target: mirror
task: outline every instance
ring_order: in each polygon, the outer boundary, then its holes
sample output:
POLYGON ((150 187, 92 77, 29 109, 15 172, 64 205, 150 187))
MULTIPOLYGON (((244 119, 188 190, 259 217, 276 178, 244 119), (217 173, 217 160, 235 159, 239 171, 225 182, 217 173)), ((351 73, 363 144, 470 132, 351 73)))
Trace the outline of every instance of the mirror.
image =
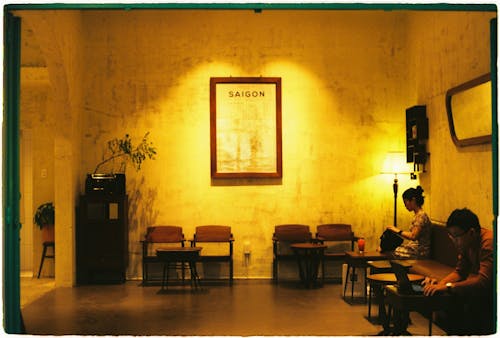
POLYGON ((453 140, 456 145, 460 147, 479 144, 491 143, 491 137, 492 129, 491 125, 492 117, 491 77, 489 73, 453 88, 447 91, 446 96, 446 106, 450 131, 453 140))

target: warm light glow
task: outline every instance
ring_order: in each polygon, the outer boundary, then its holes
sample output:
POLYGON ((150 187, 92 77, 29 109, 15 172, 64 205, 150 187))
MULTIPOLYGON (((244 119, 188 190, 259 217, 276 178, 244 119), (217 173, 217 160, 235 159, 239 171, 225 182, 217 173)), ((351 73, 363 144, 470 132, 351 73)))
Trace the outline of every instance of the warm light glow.
POLYGON ((396 174, 411 173, 412 171, 409 165, 406 161, 406 154, 403 152, 388 152, 385 157, 381 172, 383 174, 396 174))

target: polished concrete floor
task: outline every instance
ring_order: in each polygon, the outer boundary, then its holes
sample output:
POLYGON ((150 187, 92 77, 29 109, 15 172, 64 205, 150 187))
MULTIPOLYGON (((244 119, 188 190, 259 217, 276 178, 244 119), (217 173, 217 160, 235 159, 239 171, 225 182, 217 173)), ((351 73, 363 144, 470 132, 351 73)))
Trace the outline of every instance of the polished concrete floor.
MULTIPOLYGON (((68 288, 50 288, 50 280, 31 280, 24 283, 20 292, 29 297, 29 284, 46 283, 43 292, 24 302, 22 313, 27 334, 60 335, 98 335, 219 336, 223 335, 240 336, 363 336, 376 335, 382 328, 367 321, 367 304, 350 305, 341 298, 341 284, 326 284, 321 288, 305 289, 293 281, 276 285, 268 280, 236 280, 231 288, 225 283, 202 283, 202 290, 192 291, 188 284, 171 287, 161 293, 159 285, 142 287, 139 281, 131 281, 118 285, 93 285, 68 288)), ((409 332, 414 335, 427 335, 428 321, 417 313, 412 313, 409 332)), ((433 335, 445 335, 439 327, 433 324, 433 335)))

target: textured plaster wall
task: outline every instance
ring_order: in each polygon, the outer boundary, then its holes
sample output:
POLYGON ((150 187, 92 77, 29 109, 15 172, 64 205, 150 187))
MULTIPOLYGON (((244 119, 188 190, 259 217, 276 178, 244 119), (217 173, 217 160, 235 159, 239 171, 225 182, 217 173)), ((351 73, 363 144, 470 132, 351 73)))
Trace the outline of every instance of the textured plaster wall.
POLYGON ((430 160, 428 173, 420 177, 429 194, 429 210, 433 218, 444 222, 455 208, 468 207, 477 214, 483 227, 492 228, 493 215, 492 210, 492 161, 491 144, 461 148, 454 145, 450 135, 445 104, 445 96, 447 90, 490 71, 490 19, 496 17, 496 13, 461 12, 457 13, 440 12, 436 13, 413 13, 410 22, 410 35, 417 37, 412 40, 413 76, 416 86, 416 93, 419 102, 427 105, 429 119, 430 135, 429 144, 430 160))
MULTIPOLYGON (((29 235, 33 236, 32 243, 33 243, 31 256, 33 274, 37 273, 42 251, 41 231, 33 223, 32 213, 36 211, 37 207, 43 203, 54 200, 54 159, 52 150, 54 146, 54 116, 47 110, 48 100, 50 99, 47 69, 40 67, 23 67, 21 74, 22 87, 20 93, 20 105, 21 109, 20 124, 20 129, 23 134, 21 141, 29 143, 22 146, 25 150, 24 157, 20 159, 23 166, 32 163, 32 168, 25 168, 32 172, 31 182, 28 182, 29 178, 23 176, 23 182, 22 199, 23 204, 31 201, 31 206, 26 206, 22 211, 30 211, 30 215, 23 215, 23 235, 22 242, 26 243, 30 241, 29 235), (42 170, 46 170, 46 178, 41 175, 42 170), (30 231, 25 231, 27 227, 31 227, 30 231)), ((54 268, 52 260, 47 260, 43 273, 47 275, 54 275, 54 268)), ((22 254, 28 254, 24 250, 22 254)), ((23 263, 27 258, 23 257, 23 263)))
MULTIPOLYGON (((140 173, 127 169, 127 188, 130 200, 129 277, 140 276, 140 241, 147 226, 157 224, 177 224, 183 226, 185 235, 190 239, 197 224, 229 224, 235 236, 235 277, 269 277, 271 273, 273 228, 277 223, 309 223, 313 232, 318 223, 339 222, 352 223, 356 234, 366 236, 369 249, 374 249, 382 230, 392 219, 392 180, 379 174, 385 152, 404 148, 404 108, 414 103, 407 100, 408 90, 406 39, 406 15, 401 13, 309 11, 265 11, 258 15, 250 11, 137 11, 133 12, 84 12, 83 17, 86 29, 85 117, 84 149, 92 149, 83 156, 81 176, 91 171, 100 159, 107 140, 128 133, 137 140, 148 130, 158 150, 157 160, 145 163, 140 173), (260 180, 212 182, 210 176, 209 113, 209 78, 216 76, 279 76, 283 82, 283 179, 278 184, 260 180), (247 240, 250 246, 251 256, 248 266, 243 263, 243 244, 247 240)), ((399 202, 401 223, 406 223, 409 216, 399 202)), ((402 189, 416 183, 402 177, 402 189)))
MULTIPOLYGON (((74 239, 75 209, 77 197, 80 193, 81 134, 82 128, 81 122, 82 110, 81 100, 83 93, 81 74, 86 68, 83 62, 81 22, 80 11, 64 11, 30 11, 15 13, 22 17, 23 23, 29 25, 36 33, 36 38, 46 63, 49 83, 47 95, 47 106, 34 114, 31 128, 33 128, 33 138, 36 142, 34 156, 34 203, 38 203, 41 197, 54 201, 56 211, 55 218, 55 238, 56 244, 55 277, 57 286, 70 286, 74 284, 75 268, 74 239), (40 166, 46 161, 52 161, 52 165, 48 167, 46 182, 52 182, 52 186, 39 182, 40 166), (47 121, 43 120, 47 115, 47 121)), ((22 116, 26 110, 21 110, 22 116)))

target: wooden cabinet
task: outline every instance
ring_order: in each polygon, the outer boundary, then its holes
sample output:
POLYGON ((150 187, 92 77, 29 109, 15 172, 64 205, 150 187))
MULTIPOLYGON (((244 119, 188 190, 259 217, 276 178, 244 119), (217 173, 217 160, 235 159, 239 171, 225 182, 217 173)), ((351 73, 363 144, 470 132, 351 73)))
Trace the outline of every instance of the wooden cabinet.
POLYGON ((76 232, 76 256, 77 284, 89 284, 124 283, 128 261, 128 199, 127 195, 88 194, 80 197, 80 201, 77 213, 78 218, 76 232))
MULTIPOLYGON (((426 105, 421 105, 419 106, 414 106, 406 109, 406 130, 407 162, 418 166, 419 164, 425 165, 427 158, 426 144, 428 137, 428 119, 426 115, 426 105)), ((417 172, 418 168, 416 168, 417 172)))

